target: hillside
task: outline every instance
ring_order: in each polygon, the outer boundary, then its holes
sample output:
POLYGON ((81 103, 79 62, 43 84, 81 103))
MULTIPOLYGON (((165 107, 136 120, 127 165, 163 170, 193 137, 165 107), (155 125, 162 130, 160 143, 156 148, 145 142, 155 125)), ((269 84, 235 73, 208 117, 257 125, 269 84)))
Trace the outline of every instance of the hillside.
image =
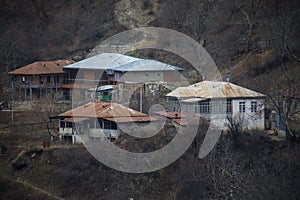
MULTIPOLYGON (((295 0, 285 1, 281 0, 275 1, 266 0, 236 1, 231 0, 227 1, 195 0, 182 1, 178 0, 118 0, 110 1, 102 0, 80 1, 59 1, 55 0, 45 1, 37 0, 27 1, 15 0, 11 1, 3 0, 0 7, 0 24, 2 28, 0 32, 0 59, 1 73, 7 77, 7 71, 23 66, 37 60, 72 59, 78 60, 84 58, 90 49, 106 38, 122 31, 135 27, 156 26, 169 28, 186 34, 202 44, 212 57, 224 75, 247 87, 248 83, 239 77, 246 77, 254 82, 261 73, 266 77, 278 76, 281 72, 277 70, 285 64, 290 72, 299 67, 299 1, 295 0), (266 52, 272 52, 272 58, 260 58, 261 62, 254 63, 255 67, 264 69, 249 73, 252 69, 249 65, 249 59, 255 61, 257 57, 266 52)), ((185 67, 186 63, 179 60, 170 59, 166 56, 161 57, 157 54, 154 59, 164 60, 185 67)), ((2 84, 7 85, 7 79, 2 78, 2 84)), ((250 85, 254 89, 259 84, 250 85)), ((256 89, 263 91, 264 87, 256 89)))
MULTIPOLYGON (((183 156, 175 162, 167 167, 151 173, 137 174, 123 173, 110 168, 97 161, 82 145, 72 145, 57 143, 52 143, 50 148, 43 149, 41 145, 43 140, 47 137, 47 131, 38 127, 21 127, 12 129, 1 129, 0 134, 1 138, 0 143, 1 150, 0 159, 0 196, 6 199, 55 199, 127 199, 131 198, 136 199, 238 199, 298 199, 300 183, 299 170, 300 165, 299 144, 292 147, 286 141, 278 142, 269 139, 265 134, 257 133, 244 133, 235 138, 223 135, 214 150, 204 159, 198 159, 199 146, 202 142, 204 130, 200 130, 193 144, 183 156)), ((151 140, 151 143, 141 143, 126 137, 116 141, 116 145, 131 151, 144 152, 145 148, 160 148, 163 143, 159 140, 151 140)), ((163 135, 158 136, 161 140, 163 135)))
MULTIPOLYGON (((126 0, 31 0, 27 1, 17 0, 0 0, 0 102, 11 97, 8 90, 1 98, 1 87, 11 87, 11 81, 8 72, 33 62, 43 60, 71 59, 77 61, 84 59, 91 49, 110 36, 132 28, 152 26, 169 28, 186 34, 201 44, 213 58, 223 76, 232 82, 268 95, 273 91, 284 88, 289 84, 300 85, 300 42, 299 38, 300 28, 300 1, 296 0, 126 0)), ((97 161, 86 149, 83 145, 74 145, 52 142, 50 148, 43 149, 42 142, 48 140, 49 136, 44 124, 36 122, 31 112, 14 111, 14 127, 10 127, 11 119, 11 111, 0 111, 0 199, 122 199, 167 199, 196 199, 300 199, 300 145, 299 141, 274 140, 268 136, 266 131, 256 132, 246 132, 237 135, 223 134, 214 149, 203 159, 198 159, 198 155, 207 127, 202 127, 193 143, 185 154, 169 166, 155 172, 140 174, 123 173, 110 168, 97 161)), ((115 145, 133 152, 146 152, 160 148, 170 141, 175 134, 172 128, 163 130, 160 134, 143 142, 131 137, 123 137, 114 141, 115 145)), ((201 77, 186 60, 177 55, 159 50, 145 49, 134 52, 135 56, 159 60, 185 68, 183 74, 192 83, 199 81, 201 77)), ((151 102, 155 100, 150 94, 147 98, 151 102)))

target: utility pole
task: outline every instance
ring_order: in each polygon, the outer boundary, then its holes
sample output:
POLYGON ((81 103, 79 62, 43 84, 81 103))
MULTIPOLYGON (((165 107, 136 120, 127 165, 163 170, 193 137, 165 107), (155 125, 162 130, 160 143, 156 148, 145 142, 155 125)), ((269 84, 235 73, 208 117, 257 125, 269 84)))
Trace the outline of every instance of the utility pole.
POLYGON ((140 86, 140 112, 144 112, 142 110, 142 100, 143 96, 142 91, 143 93, 142 89, 143 91, 142 86, 140 86))
POLYGON ((14 101, 14 86, 13 82, 14 82, 12 79, 12 86, 11 101, 11 124, 13 127, 14 123, 14 109, 13 111, 14 107, 13 109, 14 101))
POLYGON ((33 100, 32 97, 32 91, 31 80, 29 80, 30 86, 30 100, 32 101, 33 100))

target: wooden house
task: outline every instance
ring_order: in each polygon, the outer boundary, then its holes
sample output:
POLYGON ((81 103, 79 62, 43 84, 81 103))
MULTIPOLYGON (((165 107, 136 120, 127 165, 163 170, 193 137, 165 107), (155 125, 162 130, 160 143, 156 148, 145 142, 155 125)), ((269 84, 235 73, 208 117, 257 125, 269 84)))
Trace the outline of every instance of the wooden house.
POLYGON ((50 93, 56 92, 60 92, 65 76, 65 72, 63 71, 63 67, 72 63, 74 61, 64 60, 58 60, 56 61, 47 61, 35 62, 10 72, 9 73, 12 77, 13 81, 13 85, 16 90, 16 97, 19 97, 15 100, 36 100, 41 98, 46 91, 45 90, 52 92, 50 93))

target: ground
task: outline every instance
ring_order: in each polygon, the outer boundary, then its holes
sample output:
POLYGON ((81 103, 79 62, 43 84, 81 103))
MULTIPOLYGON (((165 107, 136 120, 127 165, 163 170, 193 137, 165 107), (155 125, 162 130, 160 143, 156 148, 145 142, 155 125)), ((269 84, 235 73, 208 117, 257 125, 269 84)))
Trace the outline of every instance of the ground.
MULTIPOLYGON (((244 133, 233 138, 228 135, 223 135, 214 150, 204 159, 198 159, 198 152, 203 136, 202 131, 200 131, 194 143, 182 157, 168 167, 154 172, 142 174, 130 174, 117 171, 106 166, 97 161, 82 145, 74 145, 58 143, 51 143, 50 148, 42 149, 42 142, 49 137, 47 131, 37 126, 22 126, 14 129, 1 127, 0 134, 1 155, 0 160, 0 195, 6 199, 18 199, 22 197, 26 199, 157 199, 298 199, 300 195, 300 176, 299 172, 300 162, 299 144, 291 145, 285 141, 274 141, 269 138, 266 133, 244 133)), ((122 144, 122 148, 139 151, 145 150, 150 145, 147 141, 142 145, 134 140, 126 137, 115 143, 118 145, 122 144)), ((156 136, 157 140, 149 140, 152 144, 151 148, 159 147, 159 140, 165 136, 156 136)))

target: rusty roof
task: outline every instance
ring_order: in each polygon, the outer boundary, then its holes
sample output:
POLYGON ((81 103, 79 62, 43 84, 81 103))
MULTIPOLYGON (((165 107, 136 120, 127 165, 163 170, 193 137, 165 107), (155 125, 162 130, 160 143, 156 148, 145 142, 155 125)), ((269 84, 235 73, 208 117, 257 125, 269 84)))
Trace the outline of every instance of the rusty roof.
POLYGON ((89 118, 83 118, 77 117, 79 118, 69 117, 71 118, 66 118, 62 121, 68 122, 72 122, 75 123, 84 121, 88 119, 89 118))
POLYGON ((145 122, 158 121, 158 119, 154 117, 145 116, 143 117, 121 117, 109 118, 105 118, 106 120, 115 122, 119 123, 134 122, 145 122))
POLYGON ((13 71, 9 72, 9 74, 14 75, 30 75, 49 74, 59 74, 64 73, 63 68, 63 67, 73 63, 73 61, 65 60, 59 60, 55 61, 41 61, 32 63, 23 67, 17 69, 13 71))
POLYGON ((191 113, 185 112, 179 112, 161 111, 157 111, 159 112, 154 112, 157 114, 167 118, 182 126, 187 126, 189 124, 190 120, 190 119, 194 118, 198 119, 202 121, 201 123, 203 123, 207 121, 201 117, 191 113))
POLYGON ((253 97, 264 97, 266 96, 262 94, 246 88, 228 82, 208 81, 204 81, 185 87, 180 87, 165 95, 169 97, 186 98, 232 98, 253 97))
POLYGON ((149 121, 150 119, 148 115, 116 103, 108 102, 91 102, 86 104, 58 115, 60 117, 70 117, 97 118, 101 118, 106 119, 111 121, 113 120, 117 122, 120 121, 120 122, 124 122, 135 121, 135 122, 142 121, 149 121), (124 119, 127 118, 126 120, 124 119))

